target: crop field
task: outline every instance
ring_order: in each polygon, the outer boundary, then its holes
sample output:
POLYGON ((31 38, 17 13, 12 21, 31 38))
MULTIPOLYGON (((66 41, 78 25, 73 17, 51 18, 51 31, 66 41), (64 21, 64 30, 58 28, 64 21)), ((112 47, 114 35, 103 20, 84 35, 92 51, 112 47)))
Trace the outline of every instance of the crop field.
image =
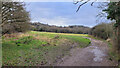
POLYGON ((61 58, 66 55, 69 55, 69 51, 70 49, 75 47, 79 47, 83 48, 89 45, 90 41, 89 39, 83 38, 83 36, 87 37, 89 35, 85 34, 75 34, 61 33, 57 33, 43 32, 29 31, 31 32, 21 33, 7 34, 2 37, 2 56, 3 54, 2 62, 3 62, 2 64, 6 66, 8 65, 11 66, 9 65, 16 66, 31 66, 48 65, 52 65, 57 62, 57 60, 61 58))

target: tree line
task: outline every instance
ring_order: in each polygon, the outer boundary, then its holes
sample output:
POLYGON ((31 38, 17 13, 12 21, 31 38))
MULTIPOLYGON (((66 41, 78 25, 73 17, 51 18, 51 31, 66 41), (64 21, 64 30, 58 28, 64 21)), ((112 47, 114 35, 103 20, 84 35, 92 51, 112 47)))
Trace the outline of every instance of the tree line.
POLYGON ((90 28, 88 27, 76 25, 68 26, 61 27, 63 26, 57 26, 53 25, 43 24, 39 22, 33 22, 35 23, 31 23, 32 28, 30 28, 34 31, 41 31, 50 32, 63 33, 69 33, 82 34, 88 34, 90 30, 90 28))

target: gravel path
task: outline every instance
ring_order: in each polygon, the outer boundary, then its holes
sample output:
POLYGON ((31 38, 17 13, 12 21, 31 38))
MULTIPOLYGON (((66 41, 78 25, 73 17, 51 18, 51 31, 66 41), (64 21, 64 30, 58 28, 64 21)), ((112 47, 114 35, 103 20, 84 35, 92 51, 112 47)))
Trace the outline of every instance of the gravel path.
POLYGON ((71 49, 70 54, 69 56, 66 56, 61 59, 63 60, 59 62, 54 66, 114 66, 115 64, 113 61, 109 60, 108 51, 108 44, 102 41, 89 38, 91 41, 91 46, 89 46, 85 48, 77 48, 71 49))

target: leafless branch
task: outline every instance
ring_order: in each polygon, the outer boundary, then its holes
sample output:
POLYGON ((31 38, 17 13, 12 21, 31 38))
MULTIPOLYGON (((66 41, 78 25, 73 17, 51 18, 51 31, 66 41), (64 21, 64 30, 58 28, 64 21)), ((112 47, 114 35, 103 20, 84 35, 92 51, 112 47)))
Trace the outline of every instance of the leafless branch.
POLYGON ((78 12, 81 6, 89 2, 91 0, 87 0, 87 1, 79 5, 79 6, 76 12, 78 12))
POLYGON ((95 1, 91 3, 91 6, 93 6, 93 4, 98 0, 95 0, 95 1))
POLYGON ((74 1, 74 4, 79 4, 77 3, 84 1, 82 0, 78 1, 74 1))

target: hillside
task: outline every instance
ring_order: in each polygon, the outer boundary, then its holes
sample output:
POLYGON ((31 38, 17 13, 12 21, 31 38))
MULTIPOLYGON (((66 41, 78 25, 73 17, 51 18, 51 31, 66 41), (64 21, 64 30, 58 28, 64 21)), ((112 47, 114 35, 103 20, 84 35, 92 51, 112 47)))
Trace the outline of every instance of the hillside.
POLYGON ((58 26, 52 25, 44 24, 37 22, 33 22, 35 23, 31 23, 32 26, 32 30, 37 31, 41 31, 50 32, 63 33, 69 33, 82 34, 88 34, 90 30, 90 28, 85 26, 75 25, 67 26, 61 27, 63 26, 58 26))

